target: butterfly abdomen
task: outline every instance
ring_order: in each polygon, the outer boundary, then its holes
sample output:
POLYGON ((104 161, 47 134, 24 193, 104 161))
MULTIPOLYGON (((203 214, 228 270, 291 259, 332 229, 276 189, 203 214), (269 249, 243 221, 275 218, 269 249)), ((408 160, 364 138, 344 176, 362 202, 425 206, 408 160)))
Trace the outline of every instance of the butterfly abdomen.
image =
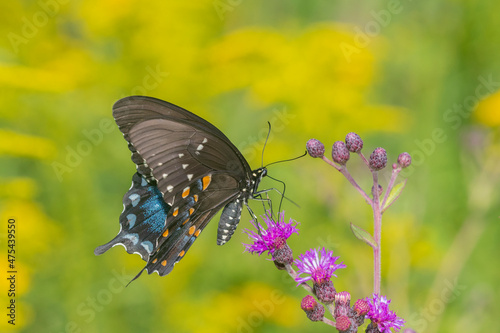
POLYGON ((229 241, 236 229, 240 220, 241 216, 243 203, 243 199, 238 198, 225 206, 220 218, 218 227, 217 236, 217 244, 222 245, 229 241))

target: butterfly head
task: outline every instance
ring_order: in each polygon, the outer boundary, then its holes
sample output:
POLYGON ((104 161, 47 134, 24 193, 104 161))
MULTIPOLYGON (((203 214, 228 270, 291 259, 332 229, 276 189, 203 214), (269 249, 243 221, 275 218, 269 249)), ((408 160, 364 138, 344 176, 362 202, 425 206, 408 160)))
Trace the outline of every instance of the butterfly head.
POLYGON ((249 185, 251 194, 252 193, 254 193, 258 191, 258 187, 263 177, 267 176, 267 171, 266 167, 262 167, 252 171, 252 177, 249 185))
POLYGON ((263 177, 267 176, 267 168, 265 167, 261 167, 253 171, 253 175, 260 183, 260 179, 261 181, 263 177))

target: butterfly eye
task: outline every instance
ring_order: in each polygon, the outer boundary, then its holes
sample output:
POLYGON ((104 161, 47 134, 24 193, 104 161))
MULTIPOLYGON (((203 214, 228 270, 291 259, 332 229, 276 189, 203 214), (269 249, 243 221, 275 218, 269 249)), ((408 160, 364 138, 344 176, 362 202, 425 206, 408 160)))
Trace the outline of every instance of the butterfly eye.
POLYGON ((267 176, 267 170, 268 169, 264 168, 262 170, 261 178, 267 176))

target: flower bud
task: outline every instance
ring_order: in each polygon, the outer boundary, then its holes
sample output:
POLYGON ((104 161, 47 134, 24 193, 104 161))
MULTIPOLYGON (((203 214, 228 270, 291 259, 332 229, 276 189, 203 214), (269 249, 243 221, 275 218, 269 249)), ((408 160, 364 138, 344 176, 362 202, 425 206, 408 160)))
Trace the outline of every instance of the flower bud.
POLYGON ((358 327, 362 325, 363 324, 365 319, 365 315, 369 312, 370 308, 369 304, 366 300, 362 299, 358 299, 352 308, 354 312, 354 314, 352 318, 353 319, 353 323, 357 325, 358 327))
POLYGON ((385 150, 385 149, 379 147, 374 150, 370 156, 369 161, 370 168, 374 171, 377 171, 382 169, 386 167, 387 161, 387 154, 385 150))
POLYGON ((301 307, 304 311, 308 311, 312 310, 317 306, 317 302, 314 297, 310 295, 306 295, 302 300, 301 303, 301 307))
POLYGON ((309 155, 314 158, 320 157, 324 155, 325 149, 324 145, 318 140, 314 139, 310 139, 306 144, 306 148, 309 155))
POLYGON ((409 166, 410 165, 412 160, 411 159, 411 155, 406 152, 402 153, 398 156, 398 164, 402 167, 400 168, 405 168, 409 166))
POLYGON ((358 315, 364 316, 370 309, 368 302, 363 299, 359 299, 355 302, 354 307, 354 309, 358 315))
POLYGON ((332 157, 333 161, 341 165, 345 165, 348 160, 349 160, 350 156, 349 150, 347 148, 345 143, 341 141, 337 141, 333 144, 332 151, 332 157))
POLYGON ((363 147, 363 141, 358 134, 354 133, 355 132, 351 132, 346 135, 345 141, 346 145, 346 146, 349 151, 354 153, 358 153, 363 147))
POLYGON ((350 308, 350 293, 346 291, 338 292, 335 296, 335 309, 334 314, 335 318, 342 316, 348 316, 350 308))
POLYGON ((326 280, 321 283, 313 283, 314 291, 315 295, 317 296, 319 300, 325 303, 331 303, 335 298, 336 293, 336 289, 335 289, 332 281, 330 280, 326 280))
POLYGON ((309 295, 307 295, 302 299, 301 304, 301 308, 305 311, 308 318, 312 321, 320 321, 323 319, 325 311, 324 307, 315 300, 313 296, 309 295))
POLYGON ((336 323, 335 325, 337 330, 341 332, 346 331, 350 328, 351 324, 351 323, 350 319, 346 316, 341 316, 336 318, 336 323))
POLYGON ((275 250, 273 254, 273 260, 278 263, 283 265, 290 264, 293 262, 293 254, 291 248, 287 245, 286 240, 282 237, 276 237, 274 240, 274 244, 275 250))

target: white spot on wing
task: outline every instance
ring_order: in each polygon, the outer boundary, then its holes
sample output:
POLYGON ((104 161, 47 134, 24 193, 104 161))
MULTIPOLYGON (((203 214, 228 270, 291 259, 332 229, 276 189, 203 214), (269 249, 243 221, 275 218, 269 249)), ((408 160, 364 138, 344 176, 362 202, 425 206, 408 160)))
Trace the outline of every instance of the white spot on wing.
POLYGON ((167 191, 170 192, 172 192, 173 188, 173 186, 172 185, 168 185, 167 187, 167 191))
POLYGON ((138 194, 134 193, 130 195, 129 198, 131 201, 131 203, 133 207, 137 206, 137 204, 138 204, 140 200, 140 196, 138 194))
POLYGON ((149 241, 143 241, 141 244, 141 246, 149 253, 147 254, 151 254, 151 253, 153 249, 153 244, 149 241))
POLYGON ((164 164, 160 162, 160 163, 157 164, 157 166, 162 166, 164 164))
POLYGON ((191 181, 193 176, 193 174, 188 174, 187 177, 189 181, 191 181))
POLYGON ((137 218, 135 214, 129 214, 126 216, 129 224, 129 229, 130 229, 135 225, 136 219, 137 218))
POLYGON ((203 138, 205 139, 201 142, 203 143, 206 143, 208 141, 207 138, 203 138))
POLYGON ((136 245, 138 242, 138 234, 126 234, 128 235, 124 235, 123 237, 128 239, 134 244, 132 245, 136 245))
POLYGON ((166 179, 168 175, 167 173, 164 173, 162 176, 163 179, 166 179))
POLYGON ((188 164, 182 164, 182 168, 185 169, 190 165, 188 164))
POLYGON ((197 148, 198 151, 203 149, 204 147, 201 143, 197 148))
POLYGON ((185 155, 183 153, 179 153, 181 154, 178 154, 179 158, 181 158, 185 155))

